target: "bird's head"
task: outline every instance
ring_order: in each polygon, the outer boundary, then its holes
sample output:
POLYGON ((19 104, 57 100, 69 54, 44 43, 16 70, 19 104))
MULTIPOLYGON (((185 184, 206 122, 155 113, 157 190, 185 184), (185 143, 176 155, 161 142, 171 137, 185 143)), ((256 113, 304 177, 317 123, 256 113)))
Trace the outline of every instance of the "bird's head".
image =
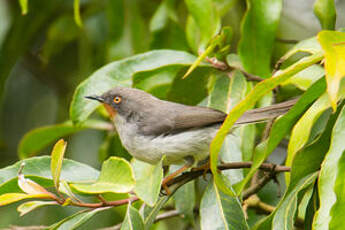
POLYGON ((98 95, 86 96, 86 98, 99 101, 99 102, 103 103, 109 114, 113 117, 117 114, 125 117, 133 113, 137 113, 138 112, 146 109, 155 98, 151 95, 141 90, 130 88, 120 87, 116 87, 111 89, 103 94, 99 96, 98 95))

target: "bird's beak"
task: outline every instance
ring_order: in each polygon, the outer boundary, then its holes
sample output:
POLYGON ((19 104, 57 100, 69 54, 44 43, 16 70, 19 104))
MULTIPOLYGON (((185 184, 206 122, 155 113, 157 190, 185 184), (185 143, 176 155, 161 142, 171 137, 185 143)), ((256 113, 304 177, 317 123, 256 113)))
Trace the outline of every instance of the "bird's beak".
POLYGON ((104 103, 104 98, 100 96, 94 95, 90 96, 85 96, 85 98, 93 100, 96 100, 102 103, 104 103))

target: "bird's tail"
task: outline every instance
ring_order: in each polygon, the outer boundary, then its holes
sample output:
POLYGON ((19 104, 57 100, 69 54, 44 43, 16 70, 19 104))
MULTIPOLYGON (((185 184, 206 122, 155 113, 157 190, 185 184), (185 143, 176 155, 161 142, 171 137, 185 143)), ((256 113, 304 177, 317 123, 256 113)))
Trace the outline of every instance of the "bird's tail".
POLYGON ((253 109, 246 112, 236 121, 235 125, 237 125, 255 123, 263 122, 268 120, 273 119, 288 112, 291 107, 297 102, 298 98, 294 99, 280 103, 279 103, 269 106, 261 108, 253 109))

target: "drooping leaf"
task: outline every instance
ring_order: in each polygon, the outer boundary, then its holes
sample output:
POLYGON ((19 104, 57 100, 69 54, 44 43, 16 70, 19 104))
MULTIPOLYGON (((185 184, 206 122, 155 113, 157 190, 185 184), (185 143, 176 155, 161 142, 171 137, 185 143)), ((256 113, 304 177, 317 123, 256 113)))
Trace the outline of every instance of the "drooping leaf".
POLYGON ((241 203, 237 197, 231 197, 221 192, 217 187, 213 180, 209 182, 209 183, 202 197, 200 207, 201 228, 206 230, 217 229, 228 229, 235 230, 248 229, 248 228, 242 208, 241 203))
POLYGON ((121 226, 121 230, 144 230, 144 222, 138 211, 129 204, 127 210, 126 216, 121 226))
POLYGON ((296 124, 291 132, 291 136, 289 142, 286 163, 286 165, 291 166, 293 159, 295 155, 307 142, 309 138, 311 130, 314 124, 324 111, 331 107, 328 96, 325 92, 305 113, 296 124))
POLYGON ((133 56, 129 58, 111 63, 103 67, 94 73, 86 80, 79 85, 76 90, 73 97, 70 109, 70 116, 73 122, 80 123, 86 120, 86 119, 99 104, 99 103, 90 100, 86 100, 84 96, 97 94, 101 94, 115 86, 125 86, 129 87, 131 84, 131 78, 133 74, 142 71, 150 71, 172 65, 181 66, 189 65, 193 63, 196 57, 188 53, 180 51, 164 50, 157 50, 133 56))
MULTIPOLYGON (((270 92, 273 88, 285 81, 292 76, 301 70, 308 67, 317 62, 322 58, 322 54, 316 54, 311 56, 304 58, 282 71, 278 71, 273 77, 259 83, 251 91, 248 95, 231 110, 224 122, 221 128, 218 132, 216 136, 211 143, 210 152, 211 150, 210 158, 211 168, 212 172, 215 177, 216 184, 220 187, 221 190, 227 193, 231 194, 231 191, 228 190, 223 180, 218 176, 217 168, 218 154, 221 148, 223 142, 226 136, 233 125, 240 116, 248 109, 253 107, 258 100, 263 96, 270 92)), ((248 181, 259 166, 264 160, 266 156, 262 155, 256 159, 252 167, 251 172, 245 179, 240 187, 239 191, 242 191, 243 187, 248 181)))
POLYGON ((60 205, 57 202, 53 201, 29 201, 22 204, 17 207, 17 211, 21 214, 19 215, 22 216, 40 207, 46 206, 49 205, 60 205))
POLYGON ((154 165, 147 163, 134 159, 132 165, 134 172, 136 182, 134 190, 137 196, 147 204, 153 206, 156 202, 159 196, 163 174, 162 163, 162 159, 158 164, 154 165))
POLYGON ((99 212, 104 211, 110 208, 111 207, 102 207, 104 208, 99 208, 91 210, 87 210, 87 209, 80 211, 70 216, 69 216, 62 220, 48 227, 49 230, 72 230, 77 229, 84 224, 91 218, 96 214, 99 212))
POLYGON ((271 59, 276 32, 279 22, 282 5, 282 0, 271 0, 263 1, 247 0, 247 11, 243 20, 241 29, 242 35, 238 48, 238 52, 243 64, 245 70, 250 73, 257 75, 264 78, 268 78, 271 74, 271 59))
POLYGON ((290 230, 294 229, 294 218, 296 210, 297 200, 296 200, 299 193, 312 184, 316 180, 318 173, 313 173, 303 177, 302 179, 297 182, 295 186, 290 188, 284 195, 284 196, 271 214, 257 223, 252 229, 255 230, 265 230, 270 229, 279 230, 283 229, 290 230))
POLYGON ((334 229, 330 227, 330 222, 333 221, 332 225, 337 225, 338 220, 334 212, 338 209, 340 204, 342 203, 343 189, 340 181, 343 180, 342 169, 342 156, 345 150, 343 143, 345 132, 345 107, 343 107, 334 126, 332 133, 332 137, 330 147, 324 160, 321 169, 318 184, 319 193, 320 201, 320 207, 315 216, 313 224, 313 229, 319 230, 322 229, 334 229), (335 207, 333 212, 332 207, 335 207))
POLYGON ((36 154, 41 150, 60 138, 77 132, 86 129, 91 129, 108 130, 112 129, 112 125, 108 122, 93 120, 89 120, 79 126, 74 126, 70 120, 61 124, 40 127, 29 132, 22 138, 18 148, 18 153, 21 159, 26 158, 32 156, 36 154))
POLYGON ((289 194, 286 194, 276 209, 275 212, 272 225, 272 229, 276 230, 280 229, 293 230, 294 228, 294 219, 297 208, 297 196, 300 191, 308 187, 309 186, 316 180, 318 173, 313 173, 313 174, 306 176, 301 180, 298 183, 294 189, 291 189, 289 194))
POLYGON ((345 75, 345 32, 331 31, 321 31, 318 35, 318 40, 320 43, 324 52, 325 60, 325 66, 327 85, 327 90, 333 110, 335 111, 337 106, 337 98, 341 80, 345 75))
POLYGON ((43 187, 34 181, 30 179, 25 178, 23 174, 19 174, 18 177, 18 185, 22 191, 29 195, 44 195, 48 198, 50 198, 54 199, 55 197, 55 195, 49 192, 43 187))
POLYGON ((200 42, 199 49, 204 50, 207 44, 218 32, 220 28, 220 19, 212 0, 185 0, 188 10, 191 15, 196 23, 199 29, 200 33, 200 42))
POLYGON ((59 188, 60 178, 61 171, 62 165, 63 160, 65 151, 67 146, 67 142, 66 142, 62 139, 60 139, 54 146, 51 156, 51 171, 55 187, 57 189, 59 188))
POLYGON ((115 157, 111 157, 103 163, 100 175, 98 179, 93 183, 76 183, 71 186, 79 192, 90 194, 96 194, 109 192, 118 193, 126 193, 130 191, 134 188, 135 183, 134 174, 131 165, 125 160, 121 158, 115 157))
POLYGON ((334 0, 316 0, 314 6, 314 12, 315 14, 318 18, 321 25, 322 29, 327 30, 333 30, 335 29, 336 19, 336 10, 334 0))
MULTIPOLYGON (((44 156, 40 157, 35 157, 23 160, 18 162, 13 165, 0 169, 0 194, 11 192, 19 192, 21 191, 17 184, 17 180, 18 172, 20 166, 24 161, 25 165, 23 169, 22 174, 27 178, 32 178, 42 186, 53 186, 52 178, 50 169, 51 161, 50 156, 44 156)), ((94 181, 99 177, 99 172, 93 168, 87 165, 68 159, 64 159, 63 161, 60 179, 69 182, 75 182, 73 183, 94 181)))

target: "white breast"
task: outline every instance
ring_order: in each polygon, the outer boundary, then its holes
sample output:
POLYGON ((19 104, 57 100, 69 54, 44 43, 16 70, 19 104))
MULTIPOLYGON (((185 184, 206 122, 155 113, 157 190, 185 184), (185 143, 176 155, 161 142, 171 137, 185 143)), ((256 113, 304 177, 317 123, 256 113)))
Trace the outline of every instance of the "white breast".
POLYGON ((128 123, 120 116, 116 116, 115 125, 123 145, 131 155, 140 160, 153 164, 158 162, 164 154, 166 157, 164 163, 165 165, 174 164, 179 164, 184 161, 184 157, 193 156, 196 161, 204 160, 209 154, 209 147, 210 143, 217 131, 217 127, 209 127, 201 129, 194 129, 175 134, 157 136, 137 135, 137 128, 134 124, 128 123))

